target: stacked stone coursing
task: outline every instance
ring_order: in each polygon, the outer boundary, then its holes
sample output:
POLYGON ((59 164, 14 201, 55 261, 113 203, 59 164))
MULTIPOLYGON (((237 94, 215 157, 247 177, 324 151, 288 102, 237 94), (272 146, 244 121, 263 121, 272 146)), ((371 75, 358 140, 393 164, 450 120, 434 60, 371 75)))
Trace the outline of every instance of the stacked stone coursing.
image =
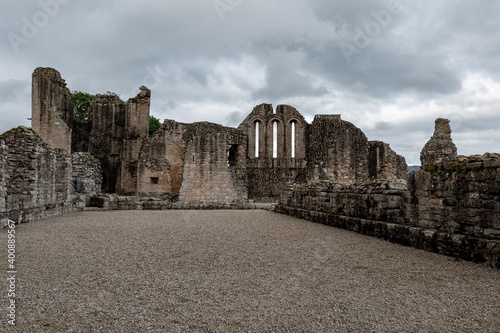
POLYGON ((317 181, 320 180, 332 180, 344 184, 348 184, 358 181, 365 181, 368 177, 368 158, 369 154, 368 145, 368 141, 365 135, 359 128, 348 122, 341 120, 340 115, 316 115, 311 126, 311 134, 307 158, 308 162, 309 175, 308 179, 317 181))
POLYGON ((425 228, 433 228, 441 231, 486 239, 495 239, 500 240, 500 154, 486 154, 466 157, 459 156, 453 160, 449 160, 445 162, 426 166, 426 170, 413 173, 408 177, 409 190, 412 195, 411 208, 413 212, 411 224, 425 228))
POLYGON ((159 131, 145 141, 140 153, 138 169, 138 191, 139 195, 164 196, 174 199, 178 198, 183 179, 184 164, 186 148, 183 134, 189 125, 170 120, 166 120, 159 131))
POLYGON ((406 175, 407 164, 404 158, 393 151, 388 144, 380 141, 369 141, 369 147, 368 170, 370 179, 383 179, 388 180, 403 179, 406 175))
POLYGON ((183 135, 186 146, 186 150, 184 162, 183 182, 180 190, 179 201, 184 202, 213 202, 230 203, 236 201, 244 201, 248 199, 245 157, 246 147, 246 138, 244 134, 236 129, 226 127, 216 124, 204 122, 191 124, 183 135))
POLYGON ((72 195, 73 191, 71 179, 71 159, 65 150, 49 148, 33 130, 23 127, 18 127, 1 135, 0 139, 6 144, 2 145, 2 179, 0 183, 3 189, 0 193, 4 200, 0 199, 0 216, 4 222, 8 218, 19 223, 72 211, 74 207, 72 195))
POLYGON ((87 195, 95 195, 101 193, 102 181, 102 177, 100 163, 98 160, 88 153, 81 153, 72 153, 72 180, 74 187, 76 193, 87 195))

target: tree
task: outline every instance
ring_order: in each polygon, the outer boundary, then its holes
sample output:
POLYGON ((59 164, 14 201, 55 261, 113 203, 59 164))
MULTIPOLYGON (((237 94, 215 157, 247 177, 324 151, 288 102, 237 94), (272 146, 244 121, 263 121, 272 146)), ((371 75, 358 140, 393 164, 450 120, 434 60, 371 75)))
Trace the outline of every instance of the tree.
POLYGON ((73 91, 74 109, 74 119, 81 122, 86 122, 88 119, 88 107, 94 96, 88 93, 83 92, 79 91, 75 91, 74 93, 73 91))
POLYGON ((149 123, 149 134, 152 135, 161 128, 161 123, 159 119, 153 116, 150 116, 149 123))

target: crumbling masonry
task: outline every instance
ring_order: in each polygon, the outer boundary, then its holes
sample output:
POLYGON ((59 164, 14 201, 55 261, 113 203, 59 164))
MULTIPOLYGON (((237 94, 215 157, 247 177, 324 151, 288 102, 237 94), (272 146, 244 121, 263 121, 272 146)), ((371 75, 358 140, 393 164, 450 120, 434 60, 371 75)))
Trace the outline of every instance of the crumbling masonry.
POLYGON ((316 115, 311 124, 292 106, 263 104, 256 106, 236 129, 206 122, 187 124, 167 119, 154 135, 148 135, 151 90, 141 86, 139 94, 125 102, 115 95, 96 95, 90 104, 88 121, 73 121, 73 102, 71 93, 58 71, 50 68, 38 68, 33 72, 32 129, 20 127, 0 135, 0 217, 2 225, 9 219, 22 222, 83 209, 89 205, 113 209, 159 209, 216 207, 247 208, 260 202, 279 202, 276 211, 388 239, 392 241, 470 260, 500 265, 500 154, 468 157, 457 156, 457 150, 451 139, 451 130, 448 119, 436 119, 435 133, 421 152, 422 171, 407 174, 405 159, 381 141, 369 141, 361 130, 338 115, 316 115))

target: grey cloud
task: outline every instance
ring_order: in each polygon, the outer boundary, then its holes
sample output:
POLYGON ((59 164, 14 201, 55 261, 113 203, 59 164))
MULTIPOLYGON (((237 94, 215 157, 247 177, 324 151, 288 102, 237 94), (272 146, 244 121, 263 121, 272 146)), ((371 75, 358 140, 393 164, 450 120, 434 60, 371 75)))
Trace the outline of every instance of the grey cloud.
POLYGON ((328 90, 323 86, 314 86, 311 78, 307 75, 300 72, 303 60, 303 55, 301 51, 289 52, 279 49, 271 51, 266 61, 267 65, 266 85, 252 94, 253 100, 272 100, 300 96, 320 96, 328 93, 328 90))
MULTIPOLYGON (((397 123, 391 119, 381 119, 375 124, 364 124, 365 119, 373 119, 385 106, 397 104, 403 113, 419 104, 442 100, 442 109, 434 112, 450 115, 449 106, 460 108, 456 101, 467 75, 476 73, 500 82, 500 3, 492 1, 477 2, 444 0, 438 2, 401 0, 403 13, 391 16, 391 22, 347 63, 341 48, 341 42, 352 42, 357 28, 364 29, 367 22, 374 19, 371 12, 387 9, 387 0, 342 1, 338 0, 243 1, 221 19, 208 0, 151 0, 145 4, 130 0, 89 1, 70 1, 15 54, 7 37, 8 32, 21 32, 22 17, 31 18, 40 8, 38 2, 21 2, 4 1, 0 15, 0 70, 2 74, 0 88, 0 132, 15 124, 24 123, 29 114, 29 83, 33 69, 39 66, 49 66, 57 68, 66 80, 70 89, 99 93, 114 90, 125 99, 136 94, 143 83, 153 89, 152 113, 163 117, 198 120, 203 117, 236 125, 250 111, 255 102, 291 103, 310 119, 316 113, 341 113, 365 130, 370 139, 388 141, 395 150, 414 159, 432 131, 434 114, 404 123, 397 123), (240 65, 237 74, 223 68, 225 63, 240 65), (252 59, 250 66, 243 65, 247 59, 252 59), (161 75, 150 76, 158 68, 161 75), (199 110, 212 110, 198 115, 199 110)), ((494 146, 494 141, 480 134, 498 127, 499 117, 495 106, 478 100, 485 114, 456 121, 456 130, 463 134, 468 131, 484 138, 483 145, 494 146)))
POLYGON ((31 99, 31 83, 28 81, 11 79, 6 81, 0 82, 0 99, 3 103, 22 102, 31 99))

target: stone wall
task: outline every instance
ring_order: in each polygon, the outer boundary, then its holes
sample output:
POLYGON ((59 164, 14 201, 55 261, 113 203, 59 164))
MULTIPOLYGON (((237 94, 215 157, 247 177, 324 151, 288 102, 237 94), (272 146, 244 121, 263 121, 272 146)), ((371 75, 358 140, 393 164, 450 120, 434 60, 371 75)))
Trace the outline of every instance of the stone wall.
POLYGON ((485 239, 493 239, 500 240, 500 154, 487 154, 467 157, 459 156, 452 160, 436 164, 427 164, 424 171, 415 172, 409 176, 408 189, 412 195, 409 204, 409 208, 412 212, 410 224, 424 228, 432 228, 452 234, 457 234, 485 239))
POLYGON ((247 160, 247 166, 246 171, 249 179, 248 186, 248 194, 250 199, 256 202, 277 202, 280 196, 282 191, 286 188, 288 183, 301 183, 306 181, 306 161, 302 158, 283 158, 279 159, 267 158, 263 159, 255 159, 247 160))
MULTIPOLYGON (((100 161, 103 177, 102 190, 107 193, 115 193, 132 195, 137 193, 139 154, 145 140, 148 136, 150 104, 151 91, 143 86, 137 96, 124 102, 117 96, 112 94, 102 95, 96 95, 89 105, 89 121, 87 126, 91 129, 79 128, 78 133, 90 131, 89 137, 88 152, 100 161)), ((86 144, 81 144, 83 149, 86 144)), ((75 148, 79 147, 74 143, 75 148)))
POLYGON ((87 195, 95 195, 101 193, 102 181, 102 177, 100 163, 99 161, 88 153, 81 152, 72 154, 72 180, 74 187, 76 193, 87 195))
POLYGON ((120 185, 116 193, 133 195, 137 193, 137 176, 139 157, 140 151, 144 141, 148 137, 150 108, 151 91, 147 88, 142 86, 139 93, 136 97, 128 99, 127 103, 124 134, 123 141, 123 148, 121 156, 120 185))
POLYGON ((363 132, 358 128, 352 124, 341 119, 340 115, 316 115, 311 125, 311 132, 307 158, 308 164, 308 180, 334 180, 343 184, 347 184, 368 179, 368 161, 369 151, 368 140, 363 132))
POLYGON ((370 179, 381 179, 390 180, 401 179, 405 177, 407 172, 406 170, 407 166, 405 159, 393 151, 388 144, 380 141, 369 141, 368 144, 369 155, 368 160, 368 173, 370 179))
POLYGON ((206 122, 191 124, 183 135, 187 144, 184 162, 183 181, 180 191, 179 200, 183 202, 214 202, 229 203, 235 201, 246 201, 248 197, 245 152, 246 154, 246 136, 241 131, 216 124, 206 122))
POLYGON ((250 159, 263 158, 304 158, 306 154, 306 134, 308 125, 303 116, 294 108, 288 105, 278 105, 275 113, 271 104, 261 104, 254 107, 252 111, 239 126, 238 129, 247 134, 248 149, 246 157, 250 159), (274 131, 276 128, 276 142, 273 144, 274 131), (276 156, 273 155, 274 144, 276 144, 276 156))
POLYGON ((369 142, 361 130, 350 123, 341 120, 339 115, 316 117, 312 125, 308 124, 297 110, 287 105, 279 105, 275 113, 271 104, 262 104, 255 107, 236 130, 215 124, 205 123, 183 124, 167 120, 161 130, 143 144, 138 163, 138 193, 142 195, 168 196, 174 200, 200 201, 205 202, 215 200, 243 200, 247 198, 255 202, 276 202, 288 183, 303 183, 309 180, 334 180, 346 184, 373 179, 396 179, 406 175, 406 164, 404 158, 393 151, 387 144, 377 141, 369 142))
POLYGON ((277 208, 278 212, 386 239, 401 244, 477 262, 485 262, 495 267, 500 267, 500 154, 488 154, 483 156, 459 157, 452 161, 427 166, 427 171, 412 172, 405 180, 383 181, 374 181, 359 185, 345 185, 327 181, 290 186, 284 193, 277 208))
POLYGON ((1 177, 0 182, 0 216, 3 225, 8 218, 19 223, 73 211, 77 204, 77 199, 73 195, 73 186, 71 176, 71 158, 63 149, 52 149, 31 129, 24 127, 18 127, 5 133, 0 136, 2 155, 0 166, 1 177))
POLYGON ((278 105, 274 113, 272 104, 262 104, 254 107, 252 111, 238 127, 242 132, 246 133, 248 148, 246 154, 247 161, 246 165, 248 181, 248 195, 251 200, 258 202, 276 202, 288 182, 303 182, 306 178, 306 164, 305 160, 307 148, 309 125, 301 114, 294 108, 288 105, 278 105), (275 135, 276 142, 272 141, 275 135))
POLYGON ((202 123, 184 124, 167 120, 159 131, 144 143, 139 159, 138 170, 138 193, 145 195, 164 196, 185 202, 228 202, 247 200, 247 177, 245 169, 246 136, 238 130, 207 122, 202 123))
POLYGON ((183 135, 189 125, 170 120, 166 120, 159 131, 145 141, 140 151, 138 170, 138 192, 140 195, 165 196, 174 199, 178 198, 183 179, 184 165, 186 146, 183 135))
POLYGON ((32 128, 42 139, 49 147, 54 148, 62 149, 69 153, 71 152, 71 133, 73 114, 73 100, 72 95, 65 82, 57 70, 50 68, 37 68, 34 72, 32 78, 32 128))

